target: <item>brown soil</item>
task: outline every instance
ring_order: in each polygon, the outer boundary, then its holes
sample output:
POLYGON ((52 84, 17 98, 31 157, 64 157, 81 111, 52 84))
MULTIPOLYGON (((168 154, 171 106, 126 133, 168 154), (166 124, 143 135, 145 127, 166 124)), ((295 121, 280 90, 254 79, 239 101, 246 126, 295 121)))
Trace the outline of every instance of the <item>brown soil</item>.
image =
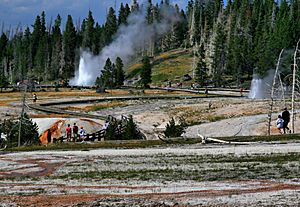
MULTIPOLYGON (((138 198, 147 201, 145 200, 163 201, 174 200, 174 197, 177 202, 184 203, 189 200, 192 199, 204 197, 216 197, 214 198, 225 196, 239 195, 243 194, 260 193, 276 191, 289 190, 300 190, 300 185, 292 185, 276 183, 271 183, 267 186, 257 186, 252 189, 241 189, 219 190, 204 190, 183 192, 171 193, 152 193, 142 194, 122 195, 106 194, 108 195, 94 194, 85 194, 51 195, 47 195, 25 196, 22 197, 18 196, 0 196, 0 199, 4 202, 10 202, 14 203, 18 206, 42 206, 40 207, 49 206, 72 206, 84 203, 86 204, 94 202, 100 199, 107 198, 105 199, 112 198, 124 199, 127 198, 138 198)), ((105 188, 121 188, 124 186, 107 186, 105 188)), ((72 188, 87 188, 87 186, 77 187, 72 186, 72 188)), ((178 206, 184 206, 182 205, 175 205, 178 206)), ((66 186, 61 186, 64 188, 66 186)))

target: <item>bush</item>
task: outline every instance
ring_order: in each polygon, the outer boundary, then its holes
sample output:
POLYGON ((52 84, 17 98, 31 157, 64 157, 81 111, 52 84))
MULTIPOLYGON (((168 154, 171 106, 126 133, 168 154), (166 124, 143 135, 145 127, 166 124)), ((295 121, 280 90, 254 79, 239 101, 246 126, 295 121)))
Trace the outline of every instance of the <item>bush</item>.
POLYGON ((173 117, 172 118, 169 122, 166 127, 166 130, 164 131, 164 135, 169 138, 172 137, 179 137, 185 132, 185 128, 187 127, 186 123, 184 119, 180 118, 179 123, 177 126, 173 117))
POLYGON ((107 129, 106 128, 105 139, 108 140, 126 140, 139 139, 143 139, 144 137, 142 133, 138 130, 137 126, 134 122, 132 116, 130 115, 128 119, 118 120, 114 119, 109 121, 109 125, 107 129))
POLYGON ((138 135, 137 126, 134 122, 131 114, 128 119, 127 124, 125 126, 123 138, 127 140, 134 139, 140 139, 138 135))
MULTIPOLYGON (((22 123, 21 132, 21 144, 22 146, 34 144, 38 143, 39 141, 38 127, 36 123, 33 123, 31 119, 29 119, 29 117, 25 112, 22 119, 21 118, 22 123)), ((7 135, 8 143, 9 143, 9 147, 16 147, 18 144, 19 130, 19 126, 20 120, 15 121, 13 120, 4 120, 4 122, 0 124, 1 130, 2 132, 7 135)))

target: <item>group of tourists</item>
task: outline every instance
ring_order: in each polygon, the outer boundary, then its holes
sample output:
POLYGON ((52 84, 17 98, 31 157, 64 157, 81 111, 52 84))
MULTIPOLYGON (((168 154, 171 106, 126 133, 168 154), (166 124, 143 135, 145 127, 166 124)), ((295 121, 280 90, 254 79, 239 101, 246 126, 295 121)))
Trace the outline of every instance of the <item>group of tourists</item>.
POLYGON ((284 110, 281 115, 278 115, 278 119, 276 120, 276 124, 277 128, 281 134, 291 133, 291 130, 289 129, 288 125, 290 121, 290 114, 288 110, 286 109, 288 108, 284 108, 284 110))
POLYGON ((69 142, 73 140, 74 142, 79 141, 84 141, 84 136, 85 138, 86 133, 82 125, 79 130, 78 126, 77 126, 75 122, 72 128, 69 123, 67 126, 66 131, 67 141, 69 142))

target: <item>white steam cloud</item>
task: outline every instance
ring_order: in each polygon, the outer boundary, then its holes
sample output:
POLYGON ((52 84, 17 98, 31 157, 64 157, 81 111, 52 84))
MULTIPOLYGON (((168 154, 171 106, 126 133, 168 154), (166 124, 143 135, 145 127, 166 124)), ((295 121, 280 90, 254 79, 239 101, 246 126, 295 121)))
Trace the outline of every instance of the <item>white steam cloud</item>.
POLYGON ((252 99, 265 99, 270 97, 270 94, 273 80, 275 72, 275 70, 269 70, 267 76, 266 76, 263 78, 258 78, 260 77, 256 74, 253 75, 253 78, 251 82, 251 86, 250 91, 248 97, 252 99))
POLYGON ((70 85, 77 85, 81 86, 94 85, 96 78, 100 75, 106 61, 108 57, 114 62, 117 57, 121 58, 125 65, 130 60, 137 51, 148 46, 150 40, 154 40, 171 30, 170 29, 173 24, 179 21, 179 18, 173 7, 165 7, 161 11, 162 18, 163 17, 161 22, 156 22, 150 25, 146 23, 145 16, 145 9, 141 8, 139 12, 135 12, 130 15, 127 20, 128 25, 122 25, 119 29, 115 37, 115 40, 109 45, 103 48, 99 56, 93 56, 90 52, 81 50, 81 54, 79 68, 75 75, 75 78, 70 81, 70 85))

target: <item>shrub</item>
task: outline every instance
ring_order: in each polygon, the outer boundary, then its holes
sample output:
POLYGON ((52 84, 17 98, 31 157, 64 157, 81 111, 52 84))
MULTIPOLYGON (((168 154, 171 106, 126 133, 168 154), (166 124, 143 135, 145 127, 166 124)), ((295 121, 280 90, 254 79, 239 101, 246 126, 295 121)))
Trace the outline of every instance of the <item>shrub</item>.
MULTIPOLYGON (((28 145, 35 144, 39 142, 38 129, 37 123, 33 123, 31 119, 29 119, 29 116, 25 113, 22 118, 21 121, 22 125, 21 126, 21 145, 28 145)), ((20 120, 15 121, 13 120, 4 120, 4 122, 0 125, 2 133, 7 134, 7 136, 8 142, 10 147, 14 147, 17 146, 18 142, 19 130, 19 126, 20 120)))
POLYGON ((144 136, 143 135, 138 129, 136 124, 134 123, 132 115, 131 115, 127 118, 129 119, 116 120, 116 119, 109 121, 109 125, 107 129, 106 128, 105 139, 110 140, 124 140, 139 139, 143 139, 144 136))
POLYGON ((127 140, 132 139, 140 139, 138 135, 137 126, 134 122, 131 114, 128 119, 126 126, 125 124, 124 134, 123 138, 127 140))
POLYGON ((185 132, 185 128, 187 127, 186 123, 184 119, 180 118, 179 123, 180 124, 176 124, 174 119, 172 116, 172 118, 169 122, 166 127, 166 130, 164 131, 164 135, 169 138, 172 137, 179 137, 185 132))

